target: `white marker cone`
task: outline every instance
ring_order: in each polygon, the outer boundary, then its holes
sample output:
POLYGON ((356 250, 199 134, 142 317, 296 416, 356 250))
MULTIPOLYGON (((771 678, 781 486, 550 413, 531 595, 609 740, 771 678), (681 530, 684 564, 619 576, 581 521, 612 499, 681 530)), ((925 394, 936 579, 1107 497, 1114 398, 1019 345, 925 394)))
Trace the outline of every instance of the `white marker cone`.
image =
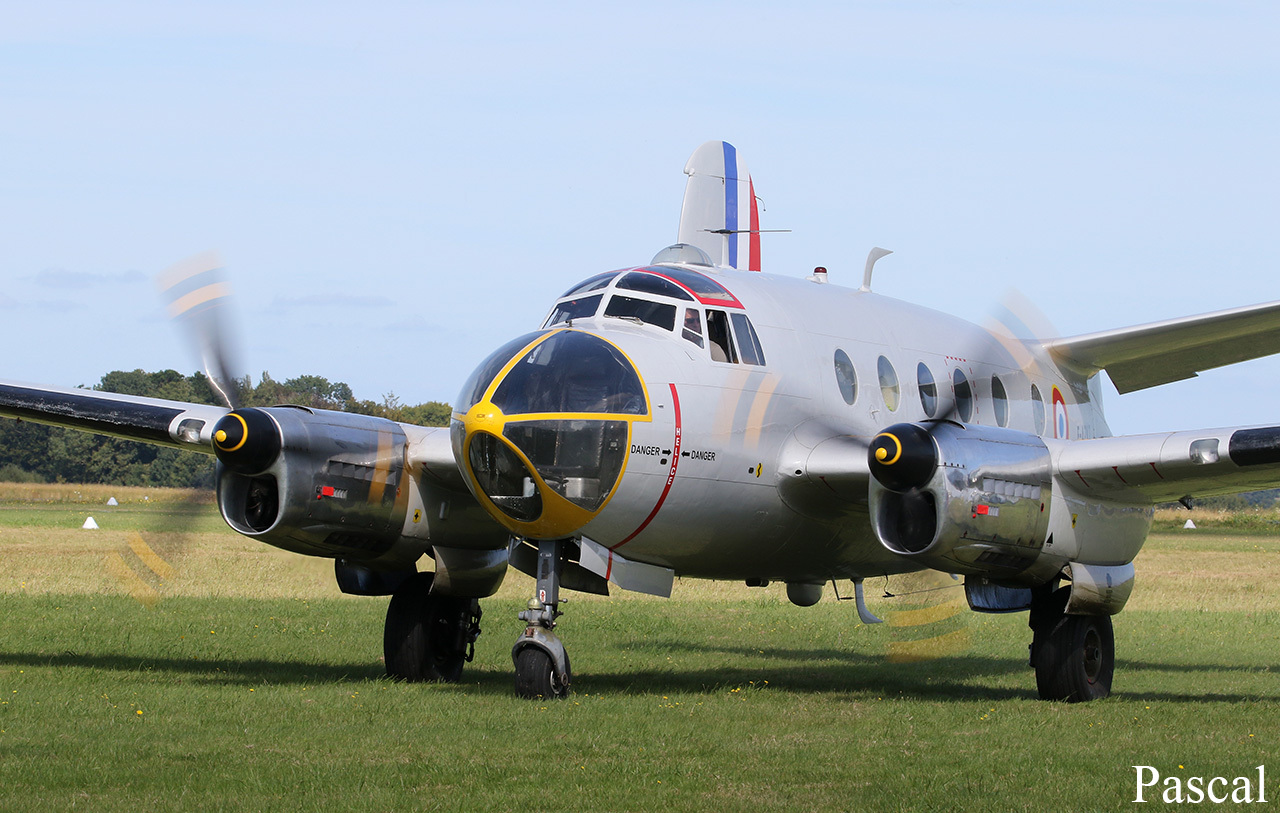
POLYGON ((93 517, 89 516, 86 520, 81 529, 99 529, 98 525, 95 521, 93 517))
POLYGON ((119 503, 115 497, 111 497, 107 502, 107 506, 118 506, 119 503))
POLYGON ((1185 523, 1183 527, 1185 529, 1196 529, 1196 526, 1192 520, 1188 519, 1185 523))

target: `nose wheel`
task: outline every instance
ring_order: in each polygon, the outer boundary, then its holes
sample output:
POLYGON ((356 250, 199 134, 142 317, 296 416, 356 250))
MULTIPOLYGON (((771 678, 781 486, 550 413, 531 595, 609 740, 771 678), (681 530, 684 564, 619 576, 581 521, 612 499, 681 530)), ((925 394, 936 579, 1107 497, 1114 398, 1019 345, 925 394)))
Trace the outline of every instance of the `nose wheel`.
POLYGON ((519 697, 530 698, 561 699, 568 696, 571 675, 568 655, 558 638, 551 634, 548 640, 522 646, 524 639, 519 642, 513 652, 516 692, 519 697))
POLYGON ((526 698, 560 699, 568 696, 571 680, 569 657, 562 643, 553 631, 561 613, 558 609, 560 578, 564 568, 567 540, 543 540, 539 542, 537 576, 534 598, 530 600, 527 609, 517 616, 528 624, 513 647, 512 654, 515 670, 515 688, 518 696, 526 698))

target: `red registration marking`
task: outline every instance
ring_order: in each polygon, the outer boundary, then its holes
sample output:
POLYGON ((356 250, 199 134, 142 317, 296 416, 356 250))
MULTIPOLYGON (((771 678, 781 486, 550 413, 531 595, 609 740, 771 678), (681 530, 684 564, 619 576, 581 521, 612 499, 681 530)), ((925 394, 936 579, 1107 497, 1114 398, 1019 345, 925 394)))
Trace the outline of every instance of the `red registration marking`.
POLYGON ((335 488, 330 486, 324 486, 317 495, 317 499, 320 499, 324 497, 330 497, 334 496, 335 492, 335 488))
POLYGON ((650 513, 638 528, 620 542, 608 549, 613 551, 628 543, 644 530, 656 516, 668 495, 674 480, 680 458, 681 437, 682 433, 680 408, 676 387, 673 382, 670 387, 673 403, 673 408, 675 427, 671 463, 669 474, 662 492, 656 504, 650 513))
POLYGON ((975 515, 987 515, 989 512, 989 506, 985 505, 977 505, 974 510, 975 515))

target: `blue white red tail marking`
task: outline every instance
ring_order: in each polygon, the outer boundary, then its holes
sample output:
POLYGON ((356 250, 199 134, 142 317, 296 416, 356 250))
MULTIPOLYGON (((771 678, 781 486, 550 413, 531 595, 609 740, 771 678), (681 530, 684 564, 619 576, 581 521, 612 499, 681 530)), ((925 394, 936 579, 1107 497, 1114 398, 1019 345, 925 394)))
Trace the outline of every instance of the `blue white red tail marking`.
POLYGON ((715 263, 744 270, 761 271, 761 258, 759 208, 751 178, 736 149, 728 142, 710 141, 697 148, 684 169, 688 177, 678 237, 680 242, 695 245, 707 252, 715 263))

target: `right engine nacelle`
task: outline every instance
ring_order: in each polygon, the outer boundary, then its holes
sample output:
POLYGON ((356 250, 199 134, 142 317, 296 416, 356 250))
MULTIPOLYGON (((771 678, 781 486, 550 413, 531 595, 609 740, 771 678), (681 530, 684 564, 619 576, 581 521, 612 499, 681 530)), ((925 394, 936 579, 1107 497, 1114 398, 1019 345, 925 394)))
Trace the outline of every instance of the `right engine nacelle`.
POLYGON ((946 422, 935 425, 898 424, 876 436, 868 453, 872 476, 869 507, 875 532, 881 544, 894 553, 917 559, 924 566, 952 573, 983 575, 998 579, 1013 577, 1029 568, 1039 556, 1048 532, 1052 484, 1050 452, 1039 437, 1018 431, 946 422))

